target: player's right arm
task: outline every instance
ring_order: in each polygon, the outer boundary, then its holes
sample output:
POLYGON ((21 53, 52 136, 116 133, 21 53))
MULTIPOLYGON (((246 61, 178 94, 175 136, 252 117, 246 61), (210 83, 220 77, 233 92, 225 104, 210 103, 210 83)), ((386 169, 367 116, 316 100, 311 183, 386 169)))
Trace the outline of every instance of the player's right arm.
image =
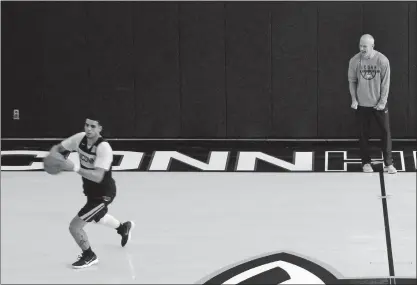
POLYGON ((51 148, 50 153, 58 153, 63 154, 63 155, 69 151, 70 150, 65 149, 60 142, 59 144, 55 145, 51 148))
POLYGON ((55 145, 51 148, 50 153, 59 153, 64 155, 69 152, 74 151, 78 148, 78 146, 85 134, 84 132, 80 132, 64 140, 60 143, 56 145, 55 145))

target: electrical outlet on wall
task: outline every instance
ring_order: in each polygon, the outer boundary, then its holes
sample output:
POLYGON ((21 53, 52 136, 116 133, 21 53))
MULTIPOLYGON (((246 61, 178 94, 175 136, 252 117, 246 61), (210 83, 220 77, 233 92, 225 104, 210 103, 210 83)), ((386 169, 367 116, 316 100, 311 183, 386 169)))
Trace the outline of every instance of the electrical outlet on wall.
POLYGON ((20 114, 19 109, 14 109, 13 112, 13 120, 19 120, 20 118, 20 114))

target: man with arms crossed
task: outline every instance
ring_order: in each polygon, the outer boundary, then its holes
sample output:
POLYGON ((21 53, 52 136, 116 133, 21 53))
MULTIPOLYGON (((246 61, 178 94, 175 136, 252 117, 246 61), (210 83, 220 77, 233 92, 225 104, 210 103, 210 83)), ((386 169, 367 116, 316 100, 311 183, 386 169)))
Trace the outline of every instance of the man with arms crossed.
POLYGON ((394 175, 397 171, 393 165, 392 154, 392 146, 387 103, 390 84, 390 66, 389 61, 386 56, 374 49, 374 39, 370 34, 366 34, 361 37, 359 47, 361 51, 351 58, 349 63, 348 74, 349 88, 352 99, 352 103, 351 108, 356 110, 360 126, 360 149, 363 172, 373 172, 369 151, 370 121, 371 117, 375 118, 378 125, 382 131, 382 136, 384 167, 384 171, 394 175))

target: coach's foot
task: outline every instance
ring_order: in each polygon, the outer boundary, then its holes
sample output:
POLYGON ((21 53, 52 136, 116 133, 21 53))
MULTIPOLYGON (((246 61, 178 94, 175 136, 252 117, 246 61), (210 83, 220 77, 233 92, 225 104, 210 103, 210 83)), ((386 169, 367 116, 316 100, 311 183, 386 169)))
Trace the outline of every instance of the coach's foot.
POLYGON ((75 269, 79 269, 88 267, 97 263, 98 263, 98 259, 95 253, 90 250, 92 249, 85 251, 84 251, 77 261, 72 264, 72 267, 75 269))
POLYGON ((121 240, 121 246, 124 247, 130 239, 131 235, 131 231, 134 227, 134 223, 132 221, 128 221, 124 223, 117 229, 117 233, 121 235, 122 239, 121 240))
POLYGON ((369 173, 373 172, 373 168, 372 168, 371 164, 367 163, 369 164, 364 164, 363 167, 363 172, 368 173, 369 173))
POLYGON ((396 168, 392 165, 388 165, 390 166, 385 166, 384 168, 384 172, 388 172, 388 174, 396 174, 397 172, 396 168))

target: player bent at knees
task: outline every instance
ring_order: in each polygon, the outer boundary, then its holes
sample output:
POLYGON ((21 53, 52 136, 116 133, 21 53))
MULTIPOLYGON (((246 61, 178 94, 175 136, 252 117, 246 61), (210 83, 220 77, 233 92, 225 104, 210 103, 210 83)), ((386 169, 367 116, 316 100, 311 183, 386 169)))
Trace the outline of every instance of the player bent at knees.
MULTIPOLYGON (((118 234, 122 237, 121 245, 125 246, 129 239, 131 230, 134 225, 132 221, 121 223, 112 216, 107 214, 108 206, 114 200, 117 191, 115 181, 112 175, 113 151, 109 143, 101 136, 102 124, 99 118, 95 115, 89 115, 84 124, 84 132, 77 133, 72 136, 65 139, 60 143, 52 147, 51 154, 58 153, 64 156, 65 154, 75 151, 79 154, 79 165, 74 163, 68 159, 60 159, 60 170, 64 171, 72 171, 78 174, 82 177, 83 192, 87 198, 87 202, 75 218, 71 221, 69 229, 71 234, 83 252, 79 260, 72 264, 74 268, 83 268, 98 262, 97 256, 92 250, 88 240, 87 235, 83 229, 88 222, 94 222, 116 229, 118 234)), ((50 174, 58 174, 54 172, 50 174)))
POLYGON ((70 223, 69 230, 74 239, 77 244, 82 250, 82 254, 77 261, 72 264, 73 268, 84 268, 92 265, 98 263, 98 259, 96 255, 92 250, 86 233, 83 229, 87 223, 92 222, 109 227, 115 229, 117 233, 121 235, 121 246, 124 247, 130 238, 130 230, 134 227, 134 223, 130 221, 123 223, 121 223, 111 215, 106 213, 103 217, 99 210, 99 213, 88 216, 88 213, 80 217, 80 214, 75 216, 70 223))

